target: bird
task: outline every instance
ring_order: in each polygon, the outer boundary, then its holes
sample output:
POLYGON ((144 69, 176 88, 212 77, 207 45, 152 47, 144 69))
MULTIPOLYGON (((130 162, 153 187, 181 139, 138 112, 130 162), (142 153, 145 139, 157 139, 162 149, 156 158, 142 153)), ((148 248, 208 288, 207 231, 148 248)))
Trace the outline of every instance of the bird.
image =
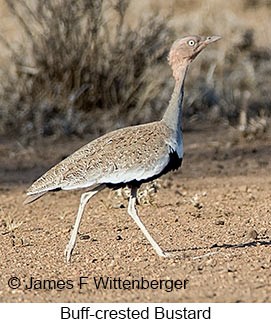
POLYGON ((154 249, 158 256, 165 257, 172 256, 167 252, 163 251, 140 220, 136 206, 138 188, 144 183, 152 181, 169 172, 177 169, 181 166, 183 158, 182 115, 182 106, 184 94, 184 83, 189 66, 202 50, 210 44, 220 40, 221 36, 204 36, 192 35, 178 39, 173 43, 169 52, 168 59, 175 80, 175 84, 171 98, 161 120, 140 125, 130 126, 112 131, 88 143, 54 166, 32 184, 26 192, 27 196, 24 205, 33 202, 48 192, 63 190, 69 190, 86 189, 81 195, 76 220, 68 243, 64 253, 67 262, 71 261, 71 256, 74 249, 80 224, 86 205, 93 196, 105 188, 116 189, 127 186, 131 189, 128 205, 128 213, 135 222, 154 249))

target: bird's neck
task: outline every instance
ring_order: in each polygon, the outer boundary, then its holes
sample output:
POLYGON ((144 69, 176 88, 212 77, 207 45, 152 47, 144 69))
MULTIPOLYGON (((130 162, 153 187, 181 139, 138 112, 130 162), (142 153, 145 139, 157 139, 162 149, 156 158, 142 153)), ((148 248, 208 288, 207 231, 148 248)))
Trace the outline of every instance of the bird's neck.
POLYGON ((175 77, 176 81, 174 89, 168 106, 164 114, 162 121, 165 122, 168 127, 177 132, 181 131, 182 113, 182 106, 184 91, 184 83, 186 75, 188 69, 188 65, 183 65, 185 66, 180 66, 178 69, 178 74, 176 73, 175 77))

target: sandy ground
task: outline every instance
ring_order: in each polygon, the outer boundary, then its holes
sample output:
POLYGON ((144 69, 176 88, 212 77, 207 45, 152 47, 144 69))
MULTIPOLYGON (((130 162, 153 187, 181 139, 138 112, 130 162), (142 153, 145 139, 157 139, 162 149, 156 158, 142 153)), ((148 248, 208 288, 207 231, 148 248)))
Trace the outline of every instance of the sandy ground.
POLYGON ((175 257, 160 259, 127 214, 125 199, 116 204, 115 195, 106 190, 95 196, 89 203, 83 218, 77 243, 70 263, 65 263, 64 252, 74 221, 81 192, 61 192, 49 194, 32 204, 26 206, 22 205, 26 188, 49 167, 85 143, 75 139, 60 143, 47 143, 26 148, 14 140, 0 140, 0 252, 1 256, 0 275, 0 302, 271 302, 271 295, 271 149, 270 140, 258 140, 248 143, 244 142, 233 145, 229 129, 215 129, 207 128, 185 133, 185 159, 181 170, 163 177, 159 183, 158 193, 150 199, 152 203, 139 205, 138 209, 142 220, 163 249, 172 253, 175 257), (128 286, 129 282, 143 279, 150 282, 164 280, 159 289, 149 288, 144 289, 130 288, 123 289, 123 285, 119 285, 120 280, 128 286), (102 277, 116 279, 116 285, 111 288, 96 288, 94 278, 98 280, 102 277), (10 288, 8 283, 16 285, 16 280, 8 281, 12 277, 18 277, 21 285, 17 288, 10 288), (34 281, 34 288, 28 289, 32 276, 34 281), (179 284, 187 279, 185 288, 179 284), (83 284, 79 287, 80 277, 83 284))

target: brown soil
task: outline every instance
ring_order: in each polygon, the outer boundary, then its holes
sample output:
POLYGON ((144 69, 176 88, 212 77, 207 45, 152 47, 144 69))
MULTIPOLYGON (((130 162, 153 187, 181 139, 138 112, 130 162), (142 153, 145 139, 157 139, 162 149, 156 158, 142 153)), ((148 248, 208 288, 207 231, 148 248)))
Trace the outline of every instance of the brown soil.
MULTIPOLYGON (((229 129, 212 130, 208 128, 185 133, 185 159, 181 170, 163 177, 160 183, 161 187, 155 196, 152 205, 139 205, 138 209, 142 220, 163 249, 172 253, 176 257, 163 259, 159 258, 127 214, 127 209, 114 207, 108 190, 96 195, 89 203, 81 224, 79 237, 70 263, 65 263, 64 252, 74 221, 81 192, 61 192, 49 194, 32 204, 23 207, 25 189, 50 166, 85 143, 78 140, 71 140, 57 144, 48 143, 31 148, 24 148, 16 140, 0 141, 0 230, 1 234, 0 243, 1 256, 0 301, 5 302, 271 302, 271 150, 270 140, 258 140, 234 144, 229 129), (186 287, 168 292, 163 289, 96 289, 92 278, 109 277, 125 280, 139 279, 154 280, 189 280, 186 287), (30 277, 39 280, 51 279, 60 282, 57 289, 26 290, 23 285, 28 284, 30 277), (21 287, 12 290, 8 285, 8 280, 15 276, 21 280, 21 287), (89 283, 81 288, 76 284, 82 276, 89 277, 83 281, 89 283)), ((126 207, 128 201, 122 201, 126 207)))

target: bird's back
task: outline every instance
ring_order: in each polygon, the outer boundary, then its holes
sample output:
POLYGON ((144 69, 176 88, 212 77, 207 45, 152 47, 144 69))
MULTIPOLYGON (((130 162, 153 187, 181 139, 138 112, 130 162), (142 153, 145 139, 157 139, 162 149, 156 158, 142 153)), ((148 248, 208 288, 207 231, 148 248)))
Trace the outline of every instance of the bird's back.
POLYGON ((92 141, 81 148, 52 168, 36 181, 32 185, 27 191, 27 195, 38 194, 52 190, 61 189, 67 190, 88 187, 98 184, 105 183, 112 184, 127 183, 134 180, 138 181, 150 178, 160 173, 169 164, 170 154, 173 151, 181 151, 174 133, 164 122, 160 121, 147 124, 119 129, 104 135, 92 141))

